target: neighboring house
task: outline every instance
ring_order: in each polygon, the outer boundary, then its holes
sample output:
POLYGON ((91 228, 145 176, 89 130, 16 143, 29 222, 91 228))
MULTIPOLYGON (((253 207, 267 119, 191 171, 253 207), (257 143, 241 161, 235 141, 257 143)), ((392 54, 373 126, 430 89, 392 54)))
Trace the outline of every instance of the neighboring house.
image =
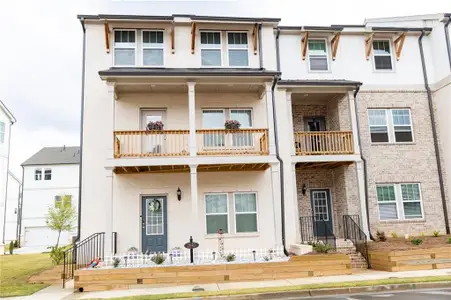
POLYGON ((83 138, 80 239, 97 232, 105 232, 107 254, 114 251, 122 252, 133 246, 142 251, 167 251, 184 245, 191 235, 202 249, 217 249, 219 232, 222 228, 226 248, 272 247, 283 243, 287 246, 319 236, 333 234, 340 239, 345 237, 345 223, 355 222, 367 234, 377 231, 417 234, 437 230, 445 232, 443 203, 447 195, 441 192, 432 127, 418 41, 422 38, 427 65, 432 64, 432 29, 383 26, 278 27, 279 19, 176 15, 172 16, 80 15, 84 35, 83 138), (224 130, 226 120, 238 120, 242 125, 239 131, 224 130), (148 123, 158 121, 164 123, 164 130, 145 130, 148 123), (113 231, 117 234, 113 244, 113 231))
MULTIPOLYGON (((72 205, 76 211, 78 207, 77 202, 79 191, 79 177, 80 147, 64 147, 45 147, 31 157, 22 164, 23 170, 23 198, 21 207, 20 230, 21 245, 30 247, 37 246, 50 246, 55 245, 57 238, 57 232, 50 229, 46 224, 46 217, 49 207, 55 205, 60 201, 62 195, 72 196, 72 205)), ((77 222, 71 232, 63 232, 60 238, 60 245, 69 244, 73 236, 77 236, 77 222)))
POLYGON ((8 177, 9 165, 10 146, 11 132, 11 127, 16 121, 15 117, 12 114, 7 108, 5 104, 0 100, 0 229, 1 239, 0 244, 4 244, 8 240, 5 240, 5 233, 4 226, 6 218, 7 211, 7 207, 9 203, 7 200, 7 195, 9 176, 8 177))

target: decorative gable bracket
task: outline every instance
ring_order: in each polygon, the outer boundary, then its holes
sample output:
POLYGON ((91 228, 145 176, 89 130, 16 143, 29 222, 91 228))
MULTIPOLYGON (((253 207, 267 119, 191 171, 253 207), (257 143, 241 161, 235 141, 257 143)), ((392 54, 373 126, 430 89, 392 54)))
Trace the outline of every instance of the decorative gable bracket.
POLYGON ((335 34, 331 41, 332 51, 332 59, 335 61, 338 48, 340 38, 341 34, 341 32, 339 32, 335 34))
POLYGON ((192 22, 191 27, 191 53, 194 54, 195 52, 195 47, 196 31, 196 26, 197 26, 195 22, 192 22))
POLYGON ((403 47, 407 32, 403 32, 394 42, 395 48, 396 59, 399 61, 403 47))
POLYGON ((366 60, 369 60, 373 46, 373 43, 374 33, 371 33, 365 40, 365 52, 366 60))
POLYGON ((304 34, 304 35, 301 40, 301 46, 302 60, 305 60, 307 49, 309 33, 307 30, 304 34))
POLYGON ((255 23, 254 26, 252 34, 253 38, 253 47, 254 55, 257 55, 257 51, 258 37, 259 39, 258 34, 258 28, 259 24, 255 23))
POLYGON ((108 22, 105 21, 104 27, 105 35, 105 39, 106 53, 110 53, 110 31, 108 22))

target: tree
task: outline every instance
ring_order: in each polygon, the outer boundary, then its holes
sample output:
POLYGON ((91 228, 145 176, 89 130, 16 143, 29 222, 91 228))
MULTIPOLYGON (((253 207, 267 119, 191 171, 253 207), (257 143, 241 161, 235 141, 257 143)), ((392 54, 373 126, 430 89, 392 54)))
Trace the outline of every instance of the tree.
POLYGON ((60 237, 62 231, 70 231, 74 226, 76 218, 76 212, 72 205, 72 195, 61 195, 56 197, 55 198, 55 205, 49 207, 47 216, 46 217, 46 223, 49 228, 53 230, 58 232, 58 236, 55 247, 58 248, 60 237))

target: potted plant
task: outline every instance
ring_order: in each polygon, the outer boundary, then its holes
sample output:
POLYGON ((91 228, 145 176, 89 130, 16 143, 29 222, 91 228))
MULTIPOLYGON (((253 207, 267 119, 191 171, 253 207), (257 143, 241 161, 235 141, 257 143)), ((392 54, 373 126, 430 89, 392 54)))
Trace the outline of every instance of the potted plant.
POLYGON ((133 246, 128 249, 127 254, 128 258, 132 259, 136 259, 138 254, 138 249, 135 247, 133 246))
POLYGON ((236 120, 227 120, 224 125, 225 127, 225 129, 230 130, 239 130, 241 126, 240 122, 236 120))
POLYGON ((163 130, 164 126, 163 122, 159 121, 151 121, 147 124, 146 129, 148 131, 159 131, 163 130))

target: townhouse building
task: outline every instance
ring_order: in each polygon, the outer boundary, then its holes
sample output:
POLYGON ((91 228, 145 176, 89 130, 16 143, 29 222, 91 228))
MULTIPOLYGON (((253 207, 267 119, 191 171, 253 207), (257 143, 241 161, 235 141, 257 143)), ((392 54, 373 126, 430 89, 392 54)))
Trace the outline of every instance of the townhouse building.
POLYGON ((217 249, 219 240, 228 248, 272 247, 283 244, 287 247, 321 236, 345 237, 350 224, 368 236, 378 230, 400 234, 415 234, 435 230, 446 231, 446 211, 447 191, 442 179, 447 176, 438 163, 445 138, 435 135, 424 78, 423 65, 432 68, 435 54, 433 28, 426 24, 374 24, 369 20, 365 25, 301 26, 279 26, 279 19, 183 15, 161 16, 117 15, 79 15, 83 33, 82 160, 80 206, 80 240, 99 232, 105 232, 106 253, 127 251, 132 246, 143 252, 167 252, 184 246, 191 236, 204 249, 217 249), (239 121, 241 127, 237 129, 229 121, 239 121))

